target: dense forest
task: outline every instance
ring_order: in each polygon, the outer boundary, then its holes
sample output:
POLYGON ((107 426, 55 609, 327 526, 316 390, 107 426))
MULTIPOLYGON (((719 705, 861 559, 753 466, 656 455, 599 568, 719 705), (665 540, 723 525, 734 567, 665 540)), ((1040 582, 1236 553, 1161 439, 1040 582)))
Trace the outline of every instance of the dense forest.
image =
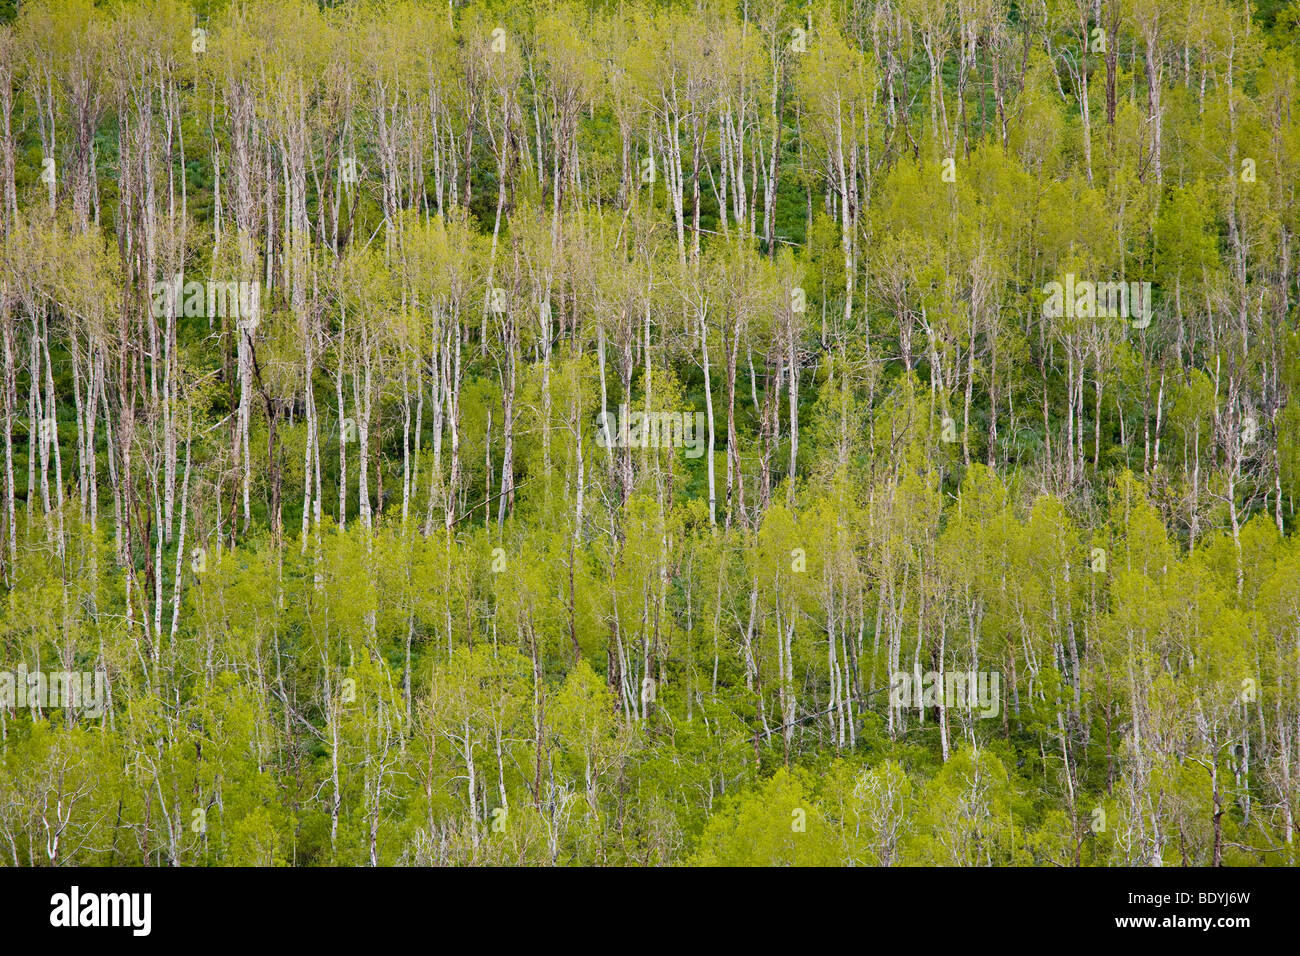
POLYGON ((559 3, 261 0, 25 0, 0 16, 0 495, 0 859, 10 865, 1295 865, 1300 807, 1300 240, 1300 3, 1271 0, 642 0, 559 3))

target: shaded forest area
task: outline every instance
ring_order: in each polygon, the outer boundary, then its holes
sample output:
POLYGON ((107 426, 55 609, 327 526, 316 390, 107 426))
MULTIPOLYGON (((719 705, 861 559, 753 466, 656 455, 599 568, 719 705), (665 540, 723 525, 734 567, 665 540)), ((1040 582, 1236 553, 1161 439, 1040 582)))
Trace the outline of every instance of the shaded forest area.
POLYGON ((13 865, 647 864, 1294 865, 1300 797, 1300 407, 1300 201, 1300 3, 1203 0, 914 0, 572 3, 31 0, 9 9, 0 33, 1 671, 96 674, 108 695, 102 710, 0 699, 0 860, 13 865), (940 693, 901 701, 898 675, 995 675, 994 712, 940 693), (702 455, 642 430, 638 413, 702 421, 702 455), (1113 308, 1119 282, 1151 289, 1148 315, 1113 308), (1071 290, 1066 309, 1048 307, 1053 282, 1071 290))

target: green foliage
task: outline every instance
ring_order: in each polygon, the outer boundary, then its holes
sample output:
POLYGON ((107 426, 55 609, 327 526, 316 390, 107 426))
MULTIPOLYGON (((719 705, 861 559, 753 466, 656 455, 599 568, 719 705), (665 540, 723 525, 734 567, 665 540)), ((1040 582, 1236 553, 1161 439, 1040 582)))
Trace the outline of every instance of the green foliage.
POLYGON ((1103 3, 1105 49, 1095 48, 1091 6, 903 2, 893 5, 427 2, 36 0, 0 7, 0 855, 13 865, 1293 865, 1300 801, 1300 553, 1295 506, 1300 469, 1298 6, 1293 2, 1103 3), (39 672, 36 688, 75 674, 103 697, 53 701, 17 682, 39 672), (227 284, 253 284, 252 315, 216 304, 227 284), (189 315, 164 308, 170 282, 191 283, 189 315), (1123 286, 1123 310, 1096 309, 1099 288, 1123 286))

